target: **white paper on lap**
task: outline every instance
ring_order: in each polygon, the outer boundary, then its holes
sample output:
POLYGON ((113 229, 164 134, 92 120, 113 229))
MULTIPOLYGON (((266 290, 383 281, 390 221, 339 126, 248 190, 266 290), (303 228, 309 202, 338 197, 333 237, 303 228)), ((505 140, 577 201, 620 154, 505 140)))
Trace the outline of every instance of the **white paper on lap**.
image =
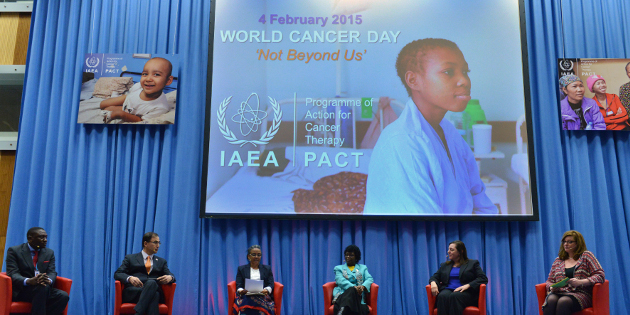
POLYGON ((259 280, 245 279, 245 290, 249 291, 248 292, 247 295, 256 294, 260 294, 261 291, 262 293, 264 282, 263 280, 259 280))

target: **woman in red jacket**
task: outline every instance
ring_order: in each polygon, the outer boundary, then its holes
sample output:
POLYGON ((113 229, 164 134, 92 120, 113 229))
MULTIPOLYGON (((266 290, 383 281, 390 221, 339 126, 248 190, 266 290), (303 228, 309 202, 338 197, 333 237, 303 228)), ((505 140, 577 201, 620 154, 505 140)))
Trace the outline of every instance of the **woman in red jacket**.
POLYGON ((606 124, 606 130, 629 130, 630 126, 628 123, 628 114, 617 95, 606 93, 607 87, 605 80, 601 75, 593 75, 587 78, 587 86, 591 92, 595 93, 594 99, 597 103, 606 124))

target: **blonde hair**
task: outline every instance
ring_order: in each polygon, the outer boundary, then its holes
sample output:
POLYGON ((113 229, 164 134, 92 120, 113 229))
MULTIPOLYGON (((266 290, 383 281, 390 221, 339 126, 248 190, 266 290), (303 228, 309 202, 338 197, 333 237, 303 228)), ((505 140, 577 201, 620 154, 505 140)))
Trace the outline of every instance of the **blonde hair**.
POLYGON ((565 260, 569 258, 568 253, 564 249, 564 241, 566 237, 571 236, 573 237, 577 245, 576 250, 572 258, 578 260, 581 255, 587 250, 585 242, 583 236, 579 231, 571 230, 564 233, 560 244, 560 248, 558 256, 561 260, 565 260))

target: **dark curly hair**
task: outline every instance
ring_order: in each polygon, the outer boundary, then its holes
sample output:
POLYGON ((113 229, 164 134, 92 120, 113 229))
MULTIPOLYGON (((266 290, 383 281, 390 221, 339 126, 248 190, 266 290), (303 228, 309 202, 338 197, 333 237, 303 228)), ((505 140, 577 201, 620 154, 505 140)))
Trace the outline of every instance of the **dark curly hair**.
POLYGON ((404 46, 397 57, 396 66, 397 73, 407 91, 409 96, 411 96, 412 91, 408 85, 405 78, 407 71, 415 71, 417 70, 424 71, 423 64, 424 58, 427 52, 436 48, 447 48, 461 53, 461 51, 455 43, 449 40, 438 38, 426 38, 413 41, 404 46))
POLYGON ((355 257, 357 263, 360 261, 361 257, 361 252, 358 246, 354 245, 348 245, 344 251, 344 257, 346 253, 352 253, 356 256, 355 257))

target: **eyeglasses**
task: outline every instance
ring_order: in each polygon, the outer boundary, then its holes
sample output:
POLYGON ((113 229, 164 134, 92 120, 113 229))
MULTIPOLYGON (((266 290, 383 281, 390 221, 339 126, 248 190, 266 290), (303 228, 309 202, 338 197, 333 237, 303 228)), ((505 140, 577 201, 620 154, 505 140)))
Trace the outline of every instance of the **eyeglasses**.
POLYGON ((568 244, 570 245, 577 242, 570 240, 566 240, 568 241, 562 241, 563 244, 568 244))
POLYGON ((159 241, 152 241, 154 242, 149 242, 154 244, 157 245, 161 245, 161 242, 159 241))
POLYGON ((251 255, 249 256, 256 257, 260 257, 263 255, 259 253, 252 253, 248 255, 251 255))

